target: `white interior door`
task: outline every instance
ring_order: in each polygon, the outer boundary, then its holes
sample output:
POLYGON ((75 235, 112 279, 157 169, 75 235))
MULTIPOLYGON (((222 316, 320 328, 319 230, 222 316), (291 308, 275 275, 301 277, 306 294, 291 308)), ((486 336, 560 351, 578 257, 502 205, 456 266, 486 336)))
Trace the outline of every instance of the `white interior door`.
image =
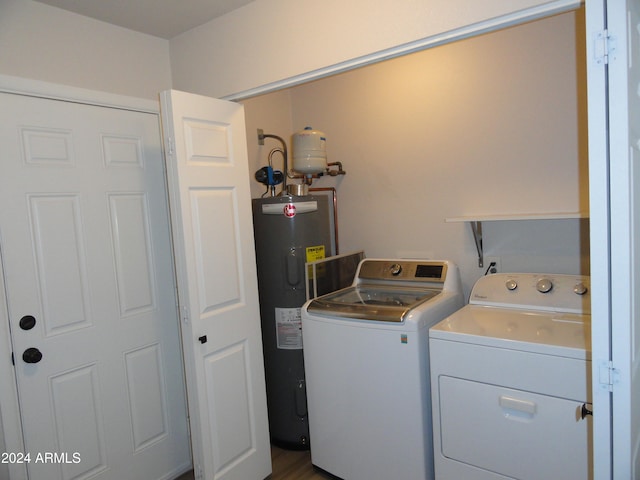
POLYGON ((638 478, 640 474, 640 412, 637 407, 640 403, 640 269, 640 128, 640 5, 637 0, 586 0, 589 103, 589 132, 591 227, 592 309, 594 432, 594 479, 638 478))
POLYGON ((189 437, 171 251, 162 151, 158 115, 3 93, 0 97, 0 143, 3 153, 0 168, 0 243, 25 448, 27 472, 31 480, 82 479, 169 479, 190 467, 189 437))
POLYGON ((607 0, 607 28, 613 42, 609 57, 609 106, 611 209, 611 296, 613 388, 613 478, 639 478, 640 474, 640 314, 640 2, 636 0, 607 0))
POLYGON ((197 479, 223 479, 256 480, 265 478, 271 471, 270 449, 254 248, 244 112, 239 104, 173 91, 161 93, 161 106, 167 158, 168 183, 181 313, 195 473, 197 479))

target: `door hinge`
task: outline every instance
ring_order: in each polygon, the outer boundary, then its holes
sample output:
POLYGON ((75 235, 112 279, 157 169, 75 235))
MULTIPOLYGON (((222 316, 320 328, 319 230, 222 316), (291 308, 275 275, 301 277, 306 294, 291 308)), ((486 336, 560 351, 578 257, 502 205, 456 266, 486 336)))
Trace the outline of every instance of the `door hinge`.
POLYGON ((620 374, 619 370, 614 367, 612 361, 605 361, 600 363, 599 370, 599 384, 601 388, 612 392, 615 384, 619 383, 619 378, 620 374))
POLYGON ((612 56, 614 56, 616 49, 616 41, 615 37, 611 35, 609 31, 605 29, 595 34, 594 45, 594 55, 597 64, 605 65, 609 64, 612 56))
POLYGON ((169 155, 173 155, 174 153, 174 141, 173 137, 168 137, 167 141, 168 145, 168 153, 169 155))
POLYGON ((188 324, 190 319, 188 308, 186 306, 182 306, 182 319, 185 324, 188 324))

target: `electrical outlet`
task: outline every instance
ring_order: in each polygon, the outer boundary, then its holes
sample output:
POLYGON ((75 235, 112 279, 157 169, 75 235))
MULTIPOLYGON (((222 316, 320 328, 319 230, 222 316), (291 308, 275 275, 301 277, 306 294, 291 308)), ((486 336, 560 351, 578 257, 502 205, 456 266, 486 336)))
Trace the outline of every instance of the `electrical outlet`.
POLYGON ((487 273, 490 274, 502 272, 501 260, 500 257, 494 256, 485 256, 484 261, 485 269, 489 269, 487 273), (491 263, 495 263, 496 264, 490 267, 491 263))

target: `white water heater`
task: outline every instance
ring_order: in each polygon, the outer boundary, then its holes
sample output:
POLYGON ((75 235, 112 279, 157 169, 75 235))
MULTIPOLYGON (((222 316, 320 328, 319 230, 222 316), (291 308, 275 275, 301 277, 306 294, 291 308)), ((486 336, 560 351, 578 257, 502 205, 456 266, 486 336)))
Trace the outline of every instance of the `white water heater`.
POLYGON ((309 126, 292 135, 293 163, 293 169, 295 172, 307 175, 311 175, 325 172, 327 168, 326 139, 324 132, 318 131, 309 126))

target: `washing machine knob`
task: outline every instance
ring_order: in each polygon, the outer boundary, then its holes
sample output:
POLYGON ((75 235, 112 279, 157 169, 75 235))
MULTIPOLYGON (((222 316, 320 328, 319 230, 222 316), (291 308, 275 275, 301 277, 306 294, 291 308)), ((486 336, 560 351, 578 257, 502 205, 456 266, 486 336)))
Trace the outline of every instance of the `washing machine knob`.
POLYGON ((402 271, 402 267, 400 264, 396 263, 394 264, 392 264, 390 268, 390 273, 394 276, 395 276, 399 275, 402 271))
POLYGON ((514 291, 518 286, 516 281, 517 280, 511 279, 506 282, 506 288, 510 291, 514 291))
POLYGON ((585 284, 581 282, 575 285, 573 290, 576 294, 581 295, 585 295, 588 291, 588 289, 585 284))
POLYGON ((551 280, 546 278, 542 278, 537 282, 536 286, 537 290, 541 293, 547 293, 552 290, 553 286, 553 284, 551 280))

